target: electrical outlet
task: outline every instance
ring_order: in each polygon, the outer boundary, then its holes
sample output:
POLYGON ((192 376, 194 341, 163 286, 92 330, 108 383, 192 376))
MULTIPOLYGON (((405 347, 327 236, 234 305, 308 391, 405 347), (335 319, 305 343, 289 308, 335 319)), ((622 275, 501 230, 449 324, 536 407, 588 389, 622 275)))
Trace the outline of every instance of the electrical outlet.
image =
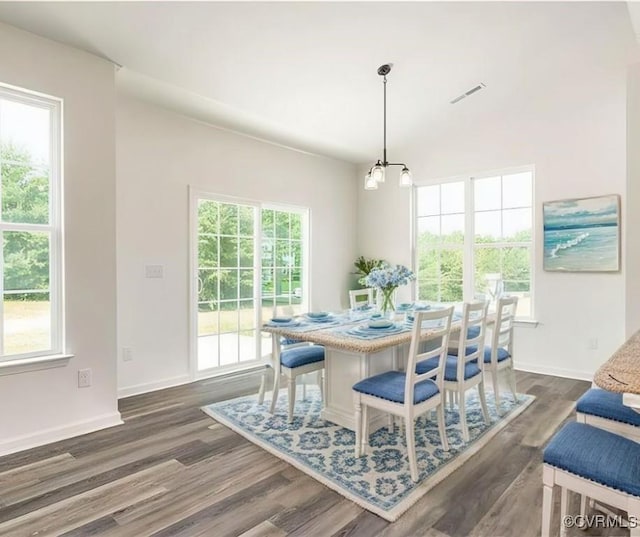
POLYGON ((78 371, 78 388, 90 387, 92 380, 92 369, 83 369, 78 371))
POLYGON ((163 265, 145 265, 145 278, 158 279, 163 278, 163 265))
POLYGON ((590 338, 588 341, 588 349, 593 350, 597 350, 598 348, 598 339, 596 338, 590 338))
POLYGON ((130 347, 123 347, 122 350, 122 360, 126 362, 129 361, 133 361, 133 349, 130 347))

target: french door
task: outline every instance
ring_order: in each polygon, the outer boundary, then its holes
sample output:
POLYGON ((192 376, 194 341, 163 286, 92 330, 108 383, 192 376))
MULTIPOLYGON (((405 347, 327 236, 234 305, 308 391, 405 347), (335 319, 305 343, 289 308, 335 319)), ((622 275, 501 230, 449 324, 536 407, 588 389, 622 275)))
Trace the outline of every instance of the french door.
POLYGON ((196 377, 249 366, 262 360, 271 350, 270 336, 259 331, 264 318, 270 318, 275 307, 282 307, 294 313, 300 312, 307 301, 307 283, 306 260, 308 229, 308 210, 224 197, 199 191, 191 190, 191 264, 193 367, 196 377))

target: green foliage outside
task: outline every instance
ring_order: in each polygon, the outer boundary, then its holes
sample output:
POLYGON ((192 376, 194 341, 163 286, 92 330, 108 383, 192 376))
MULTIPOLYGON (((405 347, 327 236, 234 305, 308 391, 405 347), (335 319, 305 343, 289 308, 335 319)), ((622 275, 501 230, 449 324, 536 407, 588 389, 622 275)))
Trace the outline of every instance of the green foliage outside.
MULTIPOLYGON (((0 165, 2 185, 2 218, 4 222, 39 224, 48 224, 49 214, 49 183, 48 170, 34 164, 33 159, 28 151, 10 143, 3 143, 0 147, 0 165)), ((6 231, 3 238, 4 284, 5 291, 20 290, 49 290, 49 234, 41 232, 6 231)), ((5 294, 4 300, 49 300, 48 292, 34 293, 5 294)))
MULTIPOLYGON (((445 235, 438 235, 423 231, 418 238, 418 275, 419 300, 428 300, 450 302, 463 300, 463 251, 464 237, 462 232, 458 231, 445 235)), ((490 244, 498 242, 493 236, 475 236, 474 258, 475 272, 474 277, 476 294, 486 293, 486 273, 502 273, 506 293, 521 293, 530 291, 530 249, 525 247, 491 247, 490 244)), ((527 242, 531 240, 530 231, 522 231, 511 237, 499 239, 499 242, 527 242)))
MULTIPOLYGON (((253 309, 255 270, 255 211, 253 207, 218 202, 210 200, 201 200, 198 209, 198 222, 199 312, 222 310, 253 309)), ((260 277, 264 307, 279 304, 295 304, 301 302, 300 291, 302 287, 302 220, 299 214, 273 210, 261 210, 262 237, 259 245, 262 268, 260 277)))

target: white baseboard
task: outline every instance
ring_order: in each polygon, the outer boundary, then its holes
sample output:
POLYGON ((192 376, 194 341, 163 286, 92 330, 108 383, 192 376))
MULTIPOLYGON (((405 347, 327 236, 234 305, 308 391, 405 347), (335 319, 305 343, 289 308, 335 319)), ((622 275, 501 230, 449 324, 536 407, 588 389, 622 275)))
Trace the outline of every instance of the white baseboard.
POLYGON ((193 381, 190 375, 187 374, 148 383, 140 384, 118 389, 118 399, 150 392, 185 384, 193 381))
POLYGON ((15 437, 0 442, 0 456, 6 455, 44 445, 107 428, 123 424, 119 411, 114 413, 106 414, 93 418, 76 422, 59 427, 43 430, 33 434, 15 437))
POLYGON ((583 371, 545 366, 541 366, 540 364, 534 364, 524 363, 516 361, 514 364, 515 369, 522 371, 548 375, 579 380, 592 381, 595 373, 591 371, 583 371))

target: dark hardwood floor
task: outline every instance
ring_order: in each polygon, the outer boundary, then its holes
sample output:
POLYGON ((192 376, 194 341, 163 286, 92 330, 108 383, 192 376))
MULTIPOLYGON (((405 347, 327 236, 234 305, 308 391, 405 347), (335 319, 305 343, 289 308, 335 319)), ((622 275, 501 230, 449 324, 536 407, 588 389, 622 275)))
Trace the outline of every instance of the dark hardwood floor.
MULTIPOLYGON (((205 381, 120 400, 120 407, 125 425, 0 458, 0 536, 44 535, 141 537, 146 536, 345 536, 491 536, 539 536, 542 498, 541 475, 541 446, 566 419, 573 419, 574 402, 590 385, 585 382, 518 372, 518 391, 536 395, 536 401, 467 463, 425 495, 393 525, 368 512, 209 418, 200 409, 202 405, 257 391, 258 375, 205 381)), ((568 535, 629 535, 624 529, 595 530, 585 532, 575 531, 568 535)))

